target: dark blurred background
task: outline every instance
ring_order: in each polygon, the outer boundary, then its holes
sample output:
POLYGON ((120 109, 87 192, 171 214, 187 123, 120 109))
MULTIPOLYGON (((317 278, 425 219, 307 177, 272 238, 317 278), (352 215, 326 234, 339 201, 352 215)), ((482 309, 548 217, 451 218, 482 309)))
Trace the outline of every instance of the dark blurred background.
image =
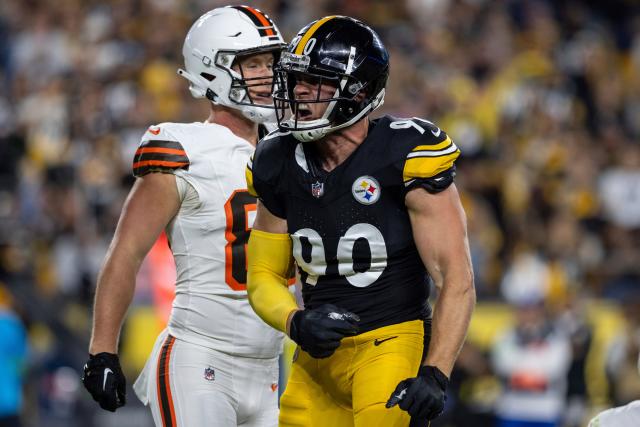
MULTIPOLYGON (((391 73, 385 105, 376 114, 427 118, 448 132, 462 151, 456 180, 466 209, 479 303, 468 339, 454 373, 446 413, 433 426, 495 426, 506 418, 549 416, 561 419, 557 426, 582 426, 598 410, 640 399, 640 377, 636 369, 640 342, 640 2, 632 0, 585 1, 569 0, 417 0, 395 1, 279 0, 246 2, 270 14, 288 41, 304 24, 327 14, 343 14, 363 19, 378 31, 391 54, 391 73), (533 399, 519 399, 523 390, 533 399)), ((124 199, 132 183, 130 160, 144 130, 153 123, 204 121, 209 101, 194 100, 175 70, 182 65, 182 44, 189 26, 201 13, 228 2, 197 0, 1 0, 0 13, 0 421, 20 418, 23 426, 152 426, 150 417, 130 390, 129 404, 114 415, 101 411, 82 388, 78 378, 86 357, 96 276, 113 232, 124 199)), ((121 353, 130 384, 135 379, 166 316, 172 293, 172 261, 164 241, 159 241, 140 272, 136 297, 123 333, 121 353)))

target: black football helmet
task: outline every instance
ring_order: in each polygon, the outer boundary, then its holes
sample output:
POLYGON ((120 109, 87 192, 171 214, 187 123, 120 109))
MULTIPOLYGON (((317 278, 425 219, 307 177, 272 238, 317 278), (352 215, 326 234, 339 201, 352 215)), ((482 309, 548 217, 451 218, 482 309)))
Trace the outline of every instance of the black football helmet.
POLYGON ((275 78, 274 97, 277 108, 277 120, 280 131, 289 131, 300 141, 316 140, 331 132, 351 125, 382 105, 385 93, 385 87, 389 71, 389 54, 375 31, 361 21, 345 16, 327 16, 311 23, 303 28, 287 47, 274 71, 275 78), (301 120, 301 111, 299 107, 303 103, 329 103, 322 118, 307 121, 301 120), (318 94, 315 100, 297 100, 294 91, 299 78, 317 85, 318 94), (323 84, 337 88, 331 98, 320 99, 320 89, 323 84), (291 117, 286 118, 288 109, 291 117))

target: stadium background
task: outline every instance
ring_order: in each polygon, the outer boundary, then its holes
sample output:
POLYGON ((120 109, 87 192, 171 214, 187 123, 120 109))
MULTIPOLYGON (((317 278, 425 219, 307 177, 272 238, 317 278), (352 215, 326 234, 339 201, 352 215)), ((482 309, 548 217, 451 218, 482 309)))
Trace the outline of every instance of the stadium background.
MULTIPOLYGON (((492 406, 501 391, 490 364, 490 350, 498 334, 513 324, 514 314, 523 300, 544 298, 548 317, 570 336, 574 351, 570 377, 571 401, 583 410, 574 419, 584 419, 598 409, 640 398, 640 382, 632 359, 638 352, 640 325, 640 7, 638 1, 445 0, 368 1, 278 0, 246 2, 270 14, 288 40, 306 23, 321 16, 338 13, 362 18, 378 30, 391 54, 391 75, 384 107, 377 114, 428 118, 447 131, 462 149, 457 180, 469 219, 469 232, 479 301, 467 343, 457 366, 447 413, 436 426, 491 425, 492 406), (622 347, 627 353, 614 364, 610 356, 622 347)), ((194 100, 174 70, 182 65, 181 44, 192 21, 205 11, 227 2, 198 0, 2 0, 0 10, 0 313, 16 312, 28 332, 28 351, 22 355, 3 332, 0 356, 0 390, 9 389, 10 370, 24 373, 24 400, 21 411, 24 426, 151 426, 149 416, 129 390, 127 406, 114 415, 100 411, 78 382, 90 334, 91 304, 96 277, 132 179, 130 169, 132 155, 146 126, 165 121, 201 121, 207 116, 207 102, 194 100)), ((159 241, 139 273, 136 297, 123 332, 121 353, 129 384, 133 382, 168 311, 172 290, 173 264, 164 241, 159 241)))

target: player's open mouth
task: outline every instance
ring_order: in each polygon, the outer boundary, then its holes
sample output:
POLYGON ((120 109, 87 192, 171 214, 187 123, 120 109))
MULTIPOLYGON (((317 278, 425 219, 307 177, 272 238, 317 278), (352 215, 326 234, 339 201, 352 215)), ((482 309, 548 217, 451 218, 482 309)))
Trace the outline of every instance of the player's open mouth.
POLYGON ((271 92, 267 91, 265 92, 257 92, 252 95, 254 99, 254 101, 260 104, 270 104, 272 103, 272 99, 271 92))
POLYGON ((311 110, 308 105, 309 104, 299 104, 297 109, 298 117, 299 120, 306 120, 310 119, 313 114, 311 110))

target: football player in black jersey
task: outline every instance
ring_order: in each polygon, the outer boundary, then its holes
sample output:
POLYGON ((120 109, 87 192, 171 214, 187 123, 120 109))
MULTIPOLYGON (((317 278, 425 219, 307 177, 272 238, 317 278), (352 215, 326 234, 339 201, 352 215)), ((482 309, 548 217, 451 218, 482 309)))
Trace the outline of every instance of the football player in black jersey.
POLYGON ((274 91, 275 102, 291 111, 288 117, 280 109, 279 130, 262 139, 247 169, 248 189, 259 197, 257 215, 248 245, 248 293, 253 308, 267 323, 288 334, 299 346, 287 387, 281 401, 280 426, 395 426, 424 425, 443 411, 448 378, 466 334, 475 301, 475 296, 464 214, 453 179, 459 150, 446 133, 427 120, 386 117, 371 121, 367 115, 383 103, 390 57, 376 33, 364 23, 348 17, 327 16, 304 27, 289 45, 276 68, 277 84, 274 91), (304 310, 299 310, 286 285, 294 259, 303 285, 304 310), (440 290, 432 328, 422 329, 431 322, 428 300, 430 278, 440 290), (423 348, 430 335, 429 349, 423 359, 423 348))

